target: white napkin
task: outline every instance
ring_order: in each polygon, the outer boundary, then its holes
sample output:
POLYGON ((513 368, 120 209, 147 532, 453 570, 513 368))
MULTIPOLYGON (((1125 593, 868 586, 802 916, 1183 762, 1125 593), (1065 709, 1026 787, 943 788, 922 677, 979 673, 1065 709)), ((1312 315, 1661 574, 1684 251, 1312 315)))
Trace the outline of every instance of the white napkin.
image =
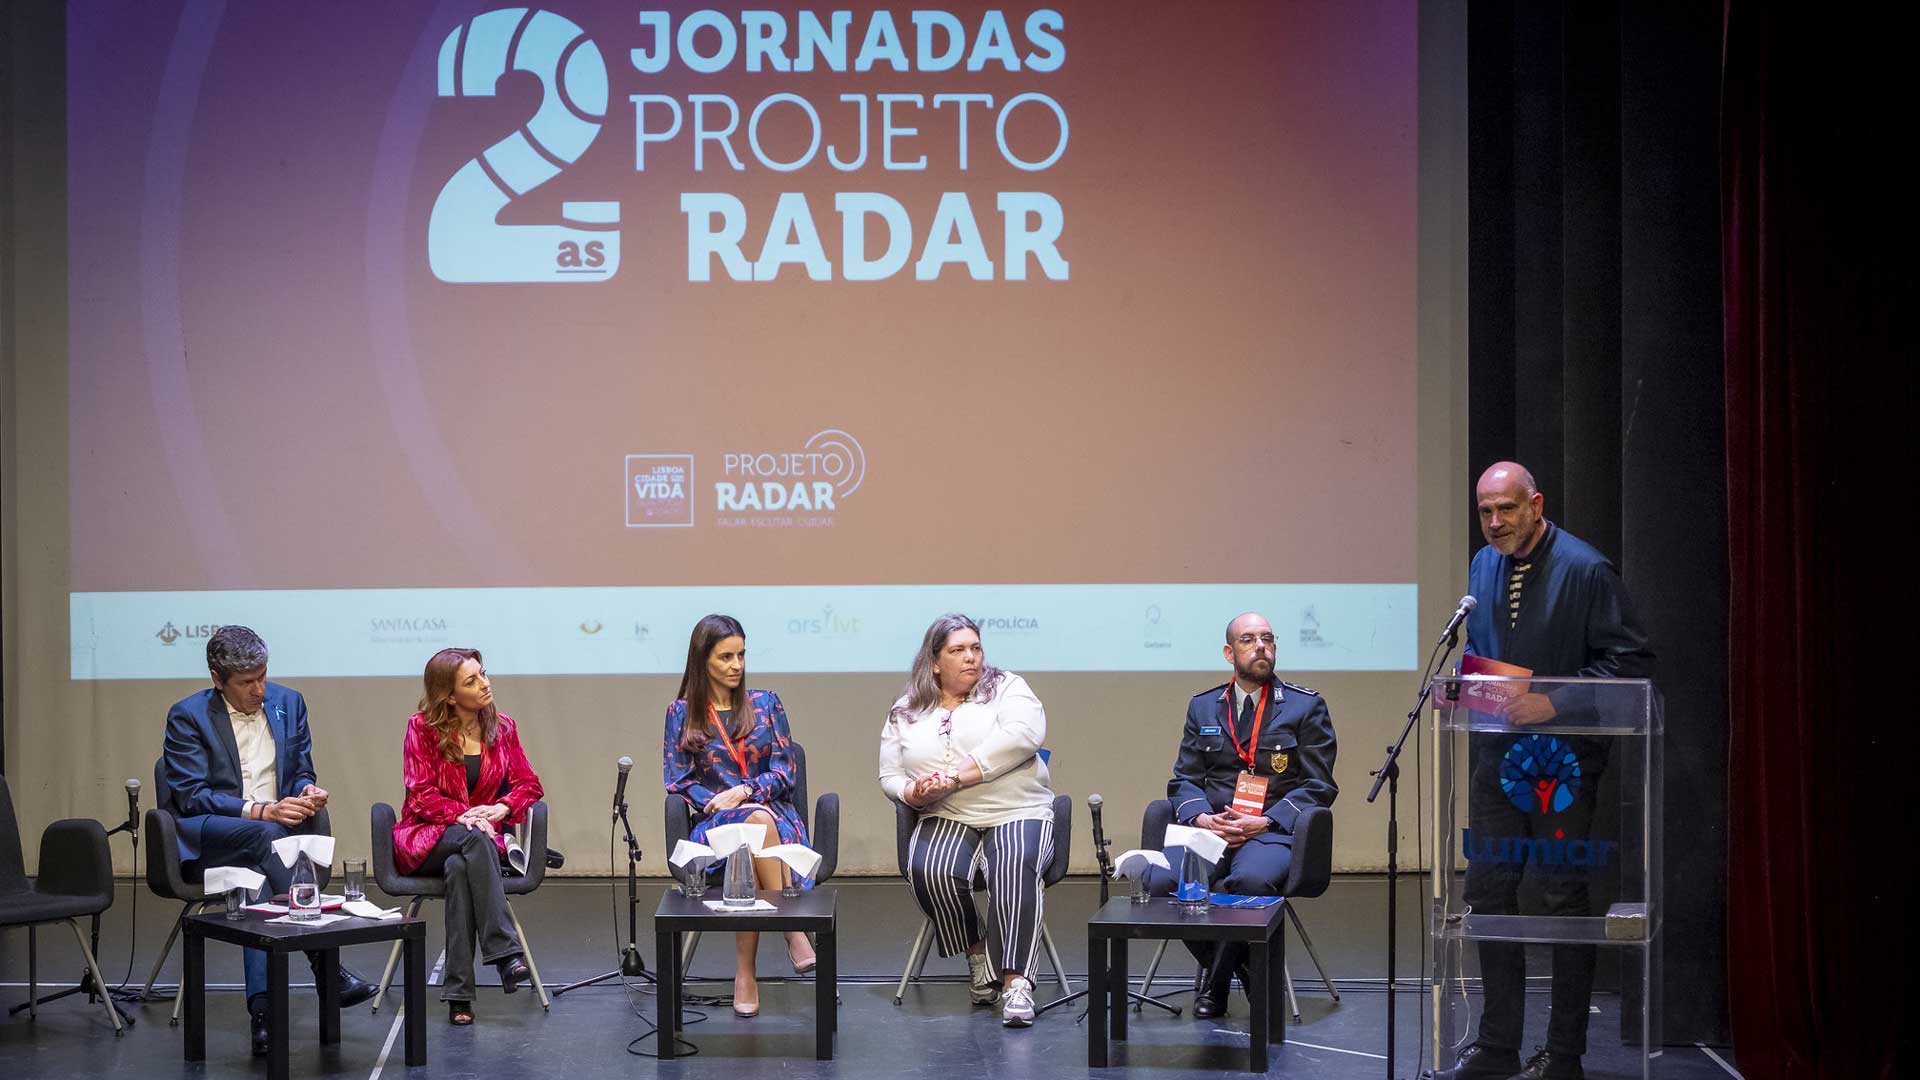
POLYGON ((305 850, 313 864, 331 866, 335 842, 332 836, 304 834, 285 837, 273 842, 272 847, 286 866, 291 867, 295 864, 298 853, 305 850))
POLYGON ((757 854, 762 857, 775 858, 785 863, 795 875, 802 878, 809 877, 822 860, 822 856, 811 848, 800 844, 781 844, 762 848, 757 854))
POLYGON ((235 888, 243 889, 250 895, 264 885, 265 879, 261 873, 246 868, 230 866, 207 868, 203 875, 202 888, 210 895, 219 895, 235 888))
POLYGON ((1164 842, 1164 848, 1182 847, 1193 852, 1209 865, 1217 863, 1226 850, 1226 839, 1209 830, 1169 824, 1164 842))
POLYGON ((763 899, 756 899, 752 906, 736 906, 727 904, 724 900, 712 900, 704 901, 704 905, 714 911, 722 913, 764 911, 776 910, 774 905, 763 899))
POLYGON ((760 856, 765 845, 765 825, 748 822, 710 827, 706 833, 706 844, 717 857, 726 857, 739 847, 746 846, 752 855, 760 856))
POLYGON ((1143 849, 1131 849, 1121 854, 1115 861, 1115 875, 1124 878, 1133 878, 1147 874, 1153 865, 1163 869, 1170 869, 1169 861, 1163 852, 1143 849))
POLYGON ((380 920, 399 918, 402 914, 400 908, 386 909, 365 900, 356 900, 344 903, 342 910, 357 917, 380 920))
POLYGON ((675 847, 669 858, 670 864, 676 866, 684 866, 690 861, 698 857, 714 858, 715 854, 712 848, 683 838, 677 842, 675 847))

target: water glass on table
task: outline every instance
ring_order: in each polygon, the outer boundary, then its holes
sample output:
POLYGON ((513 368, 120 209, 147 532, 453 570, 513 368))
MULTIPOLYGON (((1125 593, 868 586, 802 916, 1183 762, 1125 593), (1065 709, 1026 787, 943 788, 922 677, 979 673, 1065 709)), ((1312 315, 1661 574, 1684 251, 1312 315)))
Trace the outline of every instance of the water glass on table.
POLYGON ((342 865, 344 881, 343 896, 347 902, 365 899, 364 887, 366 872, 366 859, 353 858, 344 860, 342 865))

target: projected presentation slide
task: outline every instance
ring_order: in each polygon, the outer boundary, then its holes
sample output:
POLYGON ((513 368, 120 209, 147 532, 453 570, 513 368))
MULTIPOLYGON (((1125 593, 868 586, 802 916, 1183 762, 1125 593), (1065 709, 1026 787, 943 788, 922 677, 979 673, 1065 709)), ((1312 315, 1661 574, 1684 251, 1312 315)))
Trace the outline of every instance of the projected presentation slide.
POLYGON ((69 6, 71 676, 99 679, 201 676, 211 628, 244 621, 272 641, 276 676, 412 675, 442 645, 482 647, 495 671, 678 673, 692 621, 713 610, 743 619, 757 671, 900 671, 932 616, 955 609, 979 618, 996 661, 1037 671, 1217 670, 1226 619, 1251 607, 1271 617, 1283 670, 1398 670, 1416 667, 1416 7, 1409 3, 735 8, 561 0, 540 8, 459 3, 138 3, 69 6))

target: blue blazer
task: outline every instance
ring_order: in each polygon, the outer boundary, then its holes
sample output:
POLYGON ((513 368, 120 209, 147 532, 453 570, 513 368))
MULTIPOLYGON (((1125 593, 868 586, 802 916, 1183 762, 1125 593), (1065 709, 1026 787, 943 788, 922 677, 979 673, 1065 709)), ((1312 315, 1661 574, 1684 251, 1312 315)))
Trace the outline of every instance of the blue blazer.
MULTIPOLYGON (((208 816, 239 817, 245 804, 236 739, 223 695, 211 686, 174 704, 168 712, 165 738, 164 773, 168 790, 157 794, 159 805, 177 818, 180 855, 184 862, 199 858, 203 824, 208 816)), ((311 741, 304 698, 296 691, 270 681, 266 685, 263 708, 275 744, 278 790, 282 797, 297 795, 307 784, 317 784, 311 757, 311 741)))

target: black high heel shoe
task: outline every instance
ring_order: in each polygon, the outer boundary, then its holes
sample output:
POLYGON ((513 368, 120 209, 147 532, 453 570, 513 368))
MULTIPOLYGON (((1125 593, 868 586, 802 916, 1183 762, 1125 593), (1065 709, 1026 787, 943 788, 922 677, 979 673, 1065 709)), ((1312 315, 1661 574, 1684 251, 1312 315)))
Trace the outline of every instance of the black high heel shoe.
POLYGON ((497 964, 504 994, 514 994, 520 985, 531 978, 531 971, 523 957, 517 955, 497 964))
POLYGON ((455 1026, 468 1026, 473 1024, 475 1019, 473 1008, 471 1002, 452 1000, 448 1002, 450 1023, 455 1026))

